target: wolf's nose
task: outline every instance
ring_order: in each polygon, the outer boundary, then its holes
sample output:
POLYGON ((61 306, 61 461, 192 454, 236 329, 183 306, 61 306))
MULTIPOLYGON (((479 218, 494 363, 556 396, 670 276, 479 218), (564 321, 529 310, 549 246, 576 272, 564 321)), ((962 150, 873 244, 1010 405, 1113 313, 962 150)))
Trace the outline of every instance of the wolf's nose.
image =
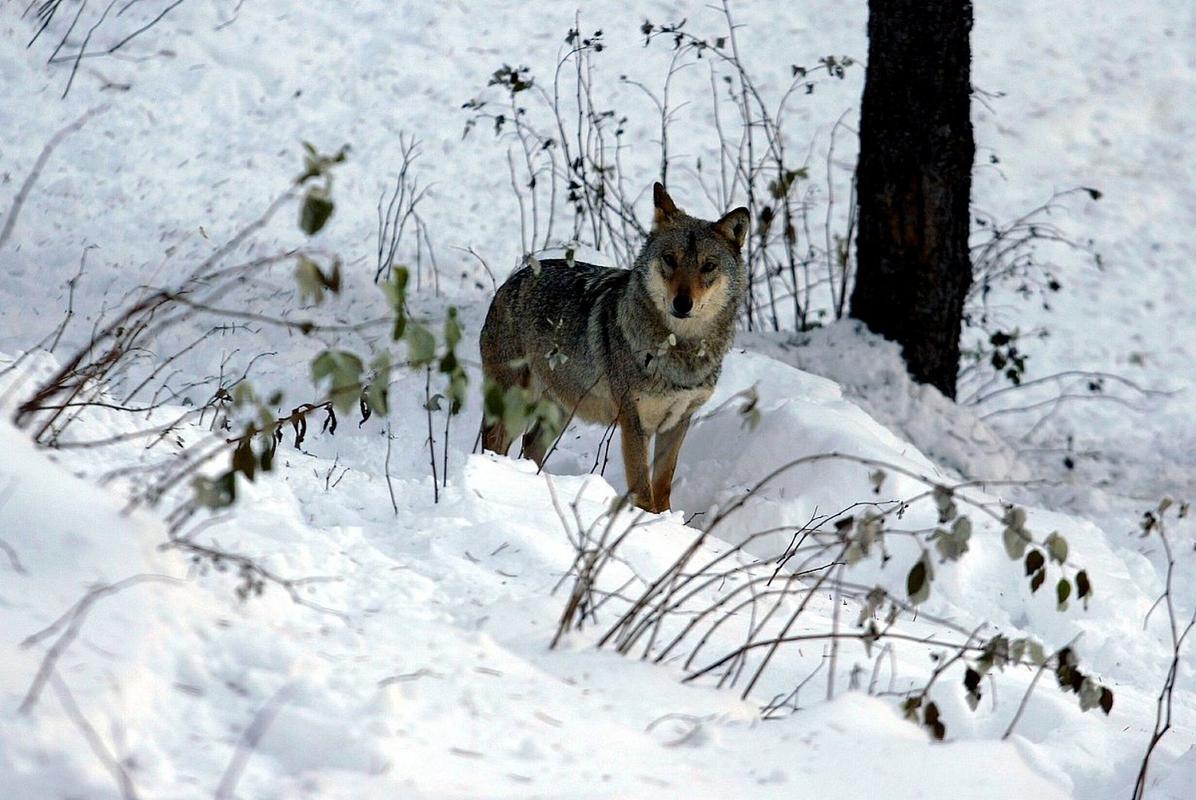
POLYGON ((689 315, 693 307, 693 303, 692 298, 688 295, 679 294, 673 299, 672 306, 672 311, 673 315, 679 318, 683 318, 689 315))

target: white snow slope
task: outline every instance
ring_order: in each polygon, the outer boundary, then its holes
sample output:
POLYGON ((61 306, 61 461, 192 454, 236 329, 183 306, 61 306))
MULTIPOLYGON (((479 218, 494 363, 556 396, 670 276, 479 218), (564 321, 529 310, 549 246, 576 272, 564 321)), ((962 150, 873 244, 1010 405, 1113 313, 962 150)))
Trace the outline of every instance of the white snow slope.
MULTIPOLYGON (((1091 604, 1057 612, 1050 588, 1033 595, 1002 547, 1000 526, 980 519, 964 559, 939 566, 925 613, 989 635, 1032 636, 1052 650, 1074 641, 1083 667, 1116 692, 1112 714, 1085 713, 1045 675, 1010 738, 1002 740, 1034 671, 996 671, 977 710, 967 707, 958 666, 931 690, 948 727, 942 744, 902 718, 897 693, 926 682, 935 647, 897 645, 881 657, 847 641, 832 660, 820 642, 783 646, 746 699, 711 676, 684 684, 684 659, 642 660, 595 645, 626 602, 616 596, 587 627, 549 649, 567 595, 577 527, 601 516, 624 486, 616 455, 602 476, 592 474, 603 431, 571 427, 543 476, 529 462, 471 453, 480 412, 473 366, 470 403, 452 429, 439 503, 428 471, 421 374, 401 373, 392 388, 394 441, 378 419, 280 448, 276 473, 241 487, 239 504, 193 534, 295 583, 240 602, 237 569, 203 570, 169 549, 162 509, 123 511, 128 482, 95 480, 119 467, 168 455, 135 446, 42 452, 8 422, 14 403, 139 286, 170 284, 257 214, 298 172, 300 140, 353 150, 336 175, 337 210, 318 245, 345 258, 346 291, 319 312, 356 320, 383 309, 372 285, 377 199, 396 177, 401 132, 421 139, 420 179, 431 187, 423 210, 441 267, 440 295, 420 291, 414 306, 435 318, 449 301, 461 306, 471 366, 490 285, 468 247, 504 276, 519 255, 518 210, 508 184, 507 144, 479 128, 463 141, 464 110, 501 64, 527 64, 541 81, 550 74, 575 10, 559 4, 192 2, 113 56, 85 60, 63 100, 70 64, 45 65, 54 38, 25 49, 36 21, 17 3, 0 10, 0 227, 50 137, 91 108, 99 110, 48 155, 0 254, 0 370, 56 329, 83 253, 88 261, 73 294, 75 317, 52 356, 38 352, 0 382, 0 794, 7 798, 675 797, 1122 798, 1131 793, 1171 652, 1162 612, 1145 617, 1162 588, 1165 563, 1155 540, 1138 538, 1136 520, 1162 496, 1196 491, 1196 327, 1185 299, 1195 284, 1196 163, 1185 155, 1196 126, 1196 16, 1190 1, 977 3, 974 37, 978 163, 975 206, 1008 220, 1064 187, 1097 186, 1101 201, 1068 200, 1055 222, 1102 253, 1102 269, 1067 248, 1053 255, 1063 287, 1046 310, 1002 288, 992 303, 1022 329, 1049 328, 1051 337, 1030 343, 1029 379, 1072 368, 1115 372, 1167 395, 1067 401, 1036 425, 1057 381, 960 407, 907 380, 894 347, 841 322, 803 336, 744 334, 727 361, 717 393, 683 449, 672 511, 633 528, 601 586, 625 596, 659 573, 701 534, 698 527, 776 467, 806 455, 839 451, 945 481, 1048 479, 1045 484, 970 489, 975 501, 1025 503, 1035 537, 1059 530, 1096 587, 1091 604), (747 427, 733 396, 755 385, 759 423, 747 427), (760 707, 800 685, 791 713, 764 720, 760 707)), ((703 560, 745 541, 746 575, 770 574, 796 526, 862 501, 908 499, 924 487, 890 469, 879 499, 862 464, 834 459, 794 468, 766 486, 700 545, 703 560)), ((655 175, 657 118, 645 96, 617 75, 657 86, 668 66, 668 45, 642 46, 639 24, 687 19, 696 33, 717 33, 719 17, 703 3, 587 4, 582 29, 604 31, 610 102, 629 110, 627 168, 655 175)), ((865 58, 865 2, 736 5, 744 56, 768 92, 782 89, 791 65, 832 53, 865 58)), ((367 350, 380 342, 345 335, 291 336, 266 326, 214 338, 179 361, 179 383, 240 371, 255 354, 254 385, 307 399, 310 356, 329 344, 367 350)), ((1187 798, 1196 779, 1196 679, 1189 654, 1179 665, 1173 726, 1154 757, 1147 798, 1187 798)), ((794 105, 785 122, 794 148, 823 164, 835 119, 853 120, 864 73, 858 66, 794 105)), ((893 536, 888 564, 874 555, 852 568, 853 579, 902 592, 917 550, 893 536)), ((712 154, 708 109, 697 101, 679 112, 673 151, 689 161, 712 154)), ((301 312, 287 266, 238 300, 283 315, 301 312)), ((1175 525, 1178 613, 1196 608, 1191 521, 1175 525)), ((87 440, 137 430, 146 420, 100 411, 81 417, 71 434, 87 440)), ((802 624, 811 631, 854 622, 858 608, 818 594, 802 624)), ((290 207, 244 248, 256 255, 299 242, 290 207)), ((694 666, 730 652, 752 622, 739 616, 713 636, 694 666)), ((830 182, 844 198, 854 146, 840 133, 830 182)), ((717 213, 682 170, 672 191, 695 214, 717 213)), ((934 526, 934 507, 923 499, 901 519, 910 531, 934 526)), ((118 16, 98 31, 107 47, 129 30, 118 16)), ((203 402, 214 387, 200 383, 178 403, 203 402)), ((192 426, 178 432, 188 446, 211 435, 192 426)), ((697 67, 678 87, 709 87, 697 67)), ((708 586, 697 600, 714 602, 730 587, 708 586)), ((929 636, 935 623, 919 618, 907 631, 929 636)), ((812 182, 807 199, 821 209, 827 196, 812 182)), ((130 10, 152 17, 171 3, 130 10)))

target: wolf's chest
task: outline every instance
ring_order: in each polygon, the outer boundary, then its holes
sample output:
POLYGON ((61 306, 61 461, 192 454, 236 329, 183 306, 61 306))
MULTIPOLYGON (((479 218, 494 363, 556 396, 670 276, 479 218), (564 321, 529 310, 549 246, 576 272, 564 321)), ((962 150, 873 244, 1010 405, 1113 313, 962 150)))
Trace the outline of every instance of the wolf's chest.
POLYGON ((637 397, 636 406, 644 431, 649 434, 672 429, 677 423, 691 415, 695 411, 708 399, 713 390, 708 387, 676 390, 659 394, 645 393, 637 397))

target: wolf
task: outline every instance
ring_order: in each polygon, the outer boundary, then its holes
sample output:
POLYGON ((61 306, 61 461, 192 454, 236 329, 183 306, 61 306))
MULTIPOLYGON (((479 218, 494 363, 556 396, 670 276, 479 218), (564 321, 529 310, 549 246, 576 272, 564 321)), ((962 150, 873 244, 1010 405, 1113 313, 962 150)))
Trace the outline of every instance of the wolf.
MULTIPOLYGON (((692 217, 679 209, 660 182, 653 186, 654 218, 651 230, 631 270, 556 259, 535 261, 513 273, 495 293, 479 338, 485 380, 504 391, 516 385, 530 391, 531 397, 558 404, 562 417, 619 426, 629 496, 638 506, 653 513, 670 509, 672 481, 680 450, 695 411, 710 397, 734 337, 735 319, 747 287, 742 251, 750 224, 749 210, 740 206, 713 222, 692 217), (655 439, 649 471, 649 445, 655 439)), ((482 438, 485 449, 506 455, 515 433, 496 415, 483 421, 482 438)), ((557 432, 546 432, 535 424, 523 434, 523 452, 541 466, 557 432)))

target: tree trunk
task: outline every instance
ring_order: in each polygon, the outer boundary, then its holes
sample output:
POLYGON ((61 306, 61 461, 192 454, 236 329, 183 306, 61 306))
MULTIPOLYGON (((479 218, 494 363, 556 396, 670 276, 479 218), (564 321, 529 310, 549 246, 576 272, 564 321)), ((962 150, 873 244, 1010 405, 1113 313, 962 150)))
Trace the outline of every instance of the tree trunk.
POLYGON ((971 0, 870 0, 868 59, 861 111, 857 187, 859 204, 856 283, 851 298, 851 314, 880 334, 901 344, 909 372, 915 380, 934 385, 949 397, 955 397, 963 306, 972 278, 968 244, 974 140, 970 117, 970 33, 973 17, 971 0))

